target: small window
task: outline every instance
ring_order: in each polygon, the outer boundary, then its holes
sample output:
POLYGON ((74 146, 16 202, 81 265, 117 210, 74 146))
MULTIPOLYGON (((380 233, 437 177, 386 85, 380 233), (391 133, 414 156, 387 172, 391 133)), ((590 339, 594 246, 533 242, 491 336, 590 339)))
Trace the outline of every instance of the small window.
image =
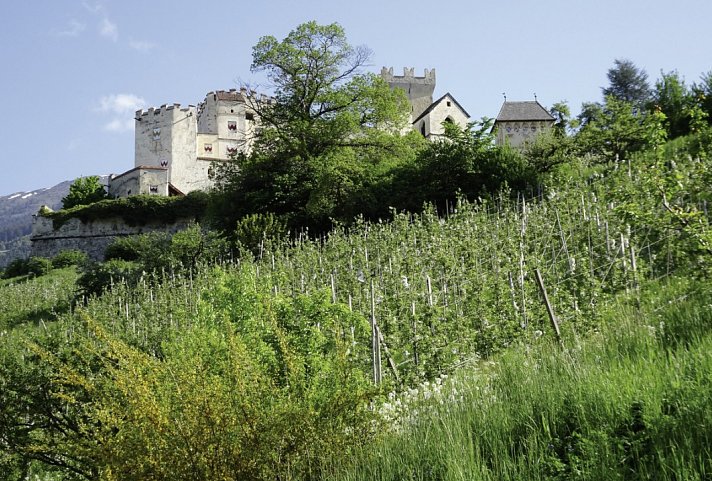
POLYGON ((230 156, 235 155, 237 152, 237 147, 232 147, 228 146, 226 149, 227 155, 230 156))
POLYGON ((212 144, 208 143, 205 143, 204 146, 204 151, 207 153, 212 153, 212 144))
POLYGON ((424 138, 426 135, 425 122, 422 122, 421 125, 421 130, 420 128, 421 134, 424 138))
POLYGON ((160 128, 154 128, 152 133, 153 135, 153 140, 155 141, 160 140, 160 136, 161 130, 160 128))
POLYGON ((451 102, 449 101, 446 102, 447 107, 451 107, 451 102))
POLYGON ((252 113, 246 113, 245 115, 245 119, 248 121, 254 121, 254 114, 252 113))
POLYGON ((232 132, 236 132, 237 130, 237 122, 235 121, 228 121, 227 123, 228 131, 232 132))
POLYGON ((158 192, 158 185, 150 185, 149 188, 151 194, 157 194, 158 192))

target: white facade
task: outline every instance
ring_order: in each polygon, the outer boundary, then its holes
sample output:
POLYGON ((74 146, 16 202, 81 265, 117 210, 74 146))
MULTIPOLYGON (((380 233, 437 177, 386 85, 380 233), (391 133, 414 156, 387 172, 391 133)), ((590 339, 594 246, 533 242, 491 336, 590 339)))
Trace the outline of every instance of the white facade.
POLYGON ((553 122, 541 121, 504 121, 497 124, 495 141, 497 145, 502 145, 507 144, 515 148, 523 148, 526 143, 533 140, 536 136, 552 128, 553 122))
POLYGON ((444 128, 443 123, 450 122, 462 128, 466 127, 469 119, 469 116, 454 98, 448 93, 436 101, 412 123, 413 129, 421 133, 425 138, 434 139, 444 134, 444 128))
MULTIPOLYGON (((167 184, 175 191, 185 194, 195 190, 208 190, 212 185, 209 175, 211 164, 216 161, 226 161, 249 148, 250 140, 254 131, 255 113, 248 105, 247 91, 228 90, 208 93, 204 101, 197 106, 182 107, 178 104, 137 111, 135 119, 135 168, 110 180, 109 190, 112 195, 123 196, 147 193, 140 176, 134 170, 145 167, 166 169, 167 184)), ((169 190, 161 188, 161 195, 168 195, 169 190)))
POLYGON ((109 194, 113 197, 126 197, 132 195, 150 195, 169 196, 168 168, 162 167, 157 167, 139 166, 124 173, 117 176, 112 176, 109 181, 109 194))

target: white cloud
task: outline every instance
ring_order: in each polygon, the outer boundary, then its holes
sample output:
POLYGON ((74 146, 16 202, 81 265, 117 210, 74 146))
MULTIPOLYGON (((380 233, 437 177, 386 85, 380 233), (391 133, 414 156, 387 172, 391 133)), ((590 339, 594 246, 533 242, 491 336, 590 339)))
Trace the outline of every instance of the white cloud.
POLYGON ((119 133, 133 130, 134 126, 134 112, 146 106, 146 101, 142 98, 133 94, 112 94, 101 98, 97 107, 96 111, 107 114, 110 118, 104 126, 104 130, 119 133))
POLYGON ((134 128, 134 119, 125 119, 115 118, 111 120, 111 121, 104 125, 104 130, 111 132, 121 133, 123 132, 132 131, 134 128))
POLYGON ((97 14, 104 12, 104 7, 102 3, 101 2, 97 2, 91 3, 87 1, 82 2, 82 3, 85 9, 92 13, 97 14))
POLYGON ((105 37, 115 42, 118 40, 118 29, 116 24, 112 22, 105 16, 100 23, 99 30, 100 34, 105 37))
POLYGON ((143 53, 148 53, 156 47, 156 44, 146 41, 131 39, 128 45, 133 49, 143 53))
POLYGON ((75 19, 71 19, 65 29, 58 32, 57 33, 58 36, 75 37, 82 33, 85 30, 86 26, 85 24, 75 19))
POLYGON ((143 108, 147 105, 144 99, 133 94, 114 94, 112 95, 105 96, 100 99, 98 110, 102 112, 108 112, 116 114, 134 113, 135 111, 143 108))

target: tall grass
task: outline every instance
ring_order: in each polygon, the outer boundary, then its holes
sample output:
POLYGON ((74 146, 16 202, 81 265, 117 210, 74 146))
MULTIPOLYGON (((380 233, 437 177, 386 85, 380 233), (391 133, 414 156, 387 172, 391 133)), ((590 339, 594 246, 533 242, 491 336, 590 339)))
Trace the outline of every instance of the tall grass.
POLYGON ((599 333, 580 343, 576 348, 562 351, 559 346, 543 338, 531 345, 509 349, 490 363, 461 373, 449 385, 449 393, 409 407, 419 414, 358 453, 335 462, 326 478, 344 480, 463 480, 608 479, 703 480, 712 477, 712 344, 709 290, 684 296, 690 286, 677 284, 656 290, 638 309, 622 302, 610 310, 599 333))

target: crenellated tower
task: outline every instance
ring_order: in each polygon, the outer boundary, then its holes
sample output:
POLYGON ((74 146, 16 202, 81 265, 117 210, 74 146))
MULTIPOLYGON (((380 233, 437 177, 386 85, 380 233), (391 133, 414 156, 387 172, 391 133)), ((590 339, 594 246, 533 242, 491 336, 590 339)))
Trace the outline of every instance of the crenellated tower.
POLYGON ((394 75, 392 66, 389 68, 383 67, 381 71, 381 76, 385 82, 387 82, 391 88, 399 88, 405 91, 411 105, 411 121, 419 117, 433 102, 433 95, 436 83, 435 69, 425 69, 423 78, 415 76, 414 69, 406 67, 403 69, 404 73, 402 76, 394 75))
POLYGON ((195 147, 197 127, 197 110, 195 106, 182 107, 178 104, 164 105, 159 108, 151 108, 137 111, 135 119, 135 168, 141 167, 162 168, 167 169, 167 181, 180 191, 187 192, 198 188, 193 181, 184 174, 186 169, 191 169, 195 163, 195 147))

